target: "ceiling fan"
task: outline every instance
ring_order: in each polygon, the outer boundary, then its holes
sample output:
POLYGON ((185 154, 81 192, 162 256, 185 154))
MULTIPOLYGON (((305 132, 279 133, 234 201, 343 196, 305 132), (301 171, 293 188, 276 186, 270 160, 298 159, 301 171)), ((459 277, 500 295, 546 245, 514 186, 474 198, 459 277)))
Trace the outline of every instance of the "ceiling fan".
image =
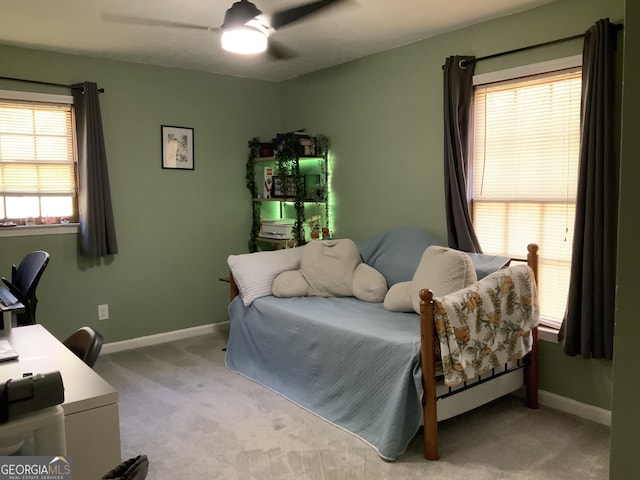
POLYGON ((200 30, 221 33, 221 41, 223 49, 234 53, 251 54, 266 52, 275 59, 287 59, 295 56, 292 50, 281 45, 269 38, 273 32, 293 23, 311 16, 333 5, 348 0, 317 0, 297 6, 280 10, 267 17, 249 0, 235 1, 225 14, 223 24, 219 27, 214 27, 146 18, 134 17, 111 13, 102 12, 102 19, 110 22, 200 30))

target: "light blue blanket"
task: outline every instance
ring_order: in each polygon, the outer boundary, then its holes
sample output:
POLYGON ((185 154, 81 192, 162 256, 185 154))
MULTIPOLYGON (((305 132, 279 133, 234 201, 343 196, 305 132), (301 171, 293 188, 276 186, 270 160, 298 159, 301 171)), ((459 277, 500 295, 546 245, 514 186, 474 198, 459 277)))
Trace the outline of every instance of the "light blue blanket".
POLYGON ((374 447, 382 458, 391 460, 403 453, 418 430, 422 419, 422 388, 419 355, 420 351, 420 331, 418 314, 387 312, 381 304, 363 302, 353 298, 277 298, 269 296, 256 299, 251 307, 245 307, 238 296, 229 305, 231 326, 226 358, 227 367, 264 385, 324 419, 349 431, 374 447))

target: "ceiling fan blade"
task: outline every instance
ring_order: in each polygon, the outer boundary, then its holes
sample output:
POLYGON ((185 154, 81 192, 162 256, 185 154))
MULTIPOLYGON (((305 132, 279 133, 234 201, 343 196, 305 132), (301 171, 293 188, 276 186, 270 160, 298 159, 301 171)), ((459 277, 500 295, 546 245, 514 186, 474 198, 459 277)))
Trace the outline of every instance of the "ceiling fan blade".
POLYGON ((273 40, 273 38, 269 38, 268 43, 267 49, 267 53, 272 59, 279 60, 287 60, 293 58, 297 56, 294 51, 278 42, 273 40))
POLYGON ((295 7, 278 11, 271 16, 271 27, 277 30, 278 29, 293 23, 335 4, 346 0, 317 0, 312 2, 295 7))
POLYGON ((216 27, 211 27, 164 20, 159 20, 147 18, 135 17, 105 12, 104 12, 101 15, 102 20, 115 23, 150 26, 156 26, 178 28, 209 31, 216 32, 220 31, 220 28, 216 27))

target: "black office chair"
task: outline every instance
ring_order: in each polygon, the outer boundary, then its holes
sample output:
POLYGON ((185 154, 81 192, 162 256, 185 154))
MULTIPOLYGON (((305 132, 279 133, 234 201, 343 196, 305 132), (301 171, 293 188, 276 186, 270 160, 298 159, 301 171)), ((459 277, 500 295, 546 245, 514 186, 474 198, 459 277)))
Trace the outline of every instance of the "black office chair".
POLYGON ((35 251, 26 255, 17 267, 13 264, 11 282, 2 276, 2 280, 7 286, 10 291, 25 307, 25 312, 17 315, 17 326, 36 324, 36 309, 37 303, 36 292, 36 288, 49 260, 49 254, 44 251, 35 251))
POLYGON ((101 480, 143 480, 147 478, 149 463, 147 456, 143 454, 129 459, 125 461, 103 476, 101 480))
POLYGON ((67 338, 63 343, 71 351, 79 358, 85 362, 89 367, 93 367, 100 353, 103 343, 103 339, 101 334, 91 327, 86 326, 79 329, 67 338))

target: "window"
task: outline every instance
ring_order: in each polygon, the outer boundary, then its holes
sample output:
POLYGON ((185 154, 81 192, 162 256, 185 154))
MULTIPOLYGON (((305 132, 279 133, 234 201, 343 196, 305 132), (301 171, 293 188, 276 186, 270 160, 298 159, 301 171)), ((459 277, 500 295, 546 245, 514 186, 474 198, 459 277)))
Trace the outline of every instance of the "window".
POLYGON ((502 254, 522 258, 525 246, 532 241, 540 245, 539 294, 542 324, 559 329, 566 308, 570 271, 577 185, 580 127, 581 68, 577 67, 513 80, 477 85, 474 92, 474 117, 472 159, 472 213, 474 228, 485 253, 502 254))
POLYGON ((74 138, 73 106, 71 97, 52 95, 16 94, 16 92, 0 92, 0 216, 3 220, 22 224, 31 220, 35 223, 58 223, 62 217, 77 222, 76 154, 74 138))

